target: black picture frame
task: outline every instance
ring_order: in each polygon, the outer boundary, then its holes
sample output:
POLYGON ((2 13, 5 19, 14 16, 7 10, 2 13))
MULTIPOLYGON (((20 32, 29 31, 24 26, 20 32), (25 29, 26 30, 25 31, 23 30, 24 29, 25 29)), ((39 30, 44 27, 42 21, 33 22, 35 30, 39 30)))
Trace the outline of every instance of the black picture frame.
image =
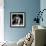
POLYGON ((26 23, 25 19, 26 21, 25 12, 10 12, 10 27, 14 28, 17 27, 25 27, 26 23))

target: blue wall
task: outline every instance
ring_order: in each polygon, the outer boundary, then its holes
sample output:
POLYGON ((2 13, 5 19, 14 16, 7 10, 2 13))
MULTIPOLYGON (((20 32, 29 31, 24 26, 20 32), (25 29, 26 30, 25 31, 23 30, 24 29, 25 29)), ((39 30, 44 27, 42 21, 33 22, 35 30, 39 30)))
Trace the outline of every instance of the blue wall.
MULTIPOLYGON (((44 26, 45 28, 46 26, 46 10, 43 12, 42 18, 43 16, 43 21, 44 22, 40 21, 40 25, 44 26)), ((46 4, 46 0, 41 0, 40 3, 40 10, 43 11, 41 10, 46 9, 46 4)))
POLYGON ((36 17, 36 14, 35 13, 39 11, 40 7, 40 0, 4 0, 4 34, 5 38, 4 36, 5 40, 10 41, 17 41, 21 38, 25 36, 28 32, 32 30, 32 26, 34 17, 36 17), (26 24, 25 28, 11 28, 10 25, 10 12, 19 12, 17 11, 22 12, 26 12, 26 24))

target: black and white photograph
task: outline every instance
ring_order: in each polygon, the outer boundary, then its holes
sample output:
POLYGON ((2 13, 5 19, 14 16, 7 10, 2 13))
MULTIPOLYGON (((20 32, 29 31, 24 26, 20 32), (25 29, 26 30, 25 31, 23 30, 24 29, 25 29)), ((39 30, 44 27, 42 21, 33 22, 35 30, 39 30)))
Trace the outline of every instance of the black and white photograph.
POLYGON ((11 12, 10 15, 10 26, 13 27, 20 27, 18 26, 22 27, 23 26, 24 28, 25 22, 25 16, 24 12, 11 12))

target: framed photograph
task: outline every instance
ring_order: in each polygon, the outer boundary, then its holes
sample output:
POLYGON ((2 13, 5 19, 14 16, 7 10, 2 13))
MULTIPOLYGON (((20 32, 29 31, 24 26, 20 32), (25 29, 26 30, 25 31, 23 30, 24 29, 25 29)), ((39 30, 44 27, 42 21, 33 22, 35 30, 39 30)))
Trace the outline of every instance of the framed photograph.
POLYGON ((10 27, 24 27, 25 25, 25 13, 23 12, 10 12, 10 27))

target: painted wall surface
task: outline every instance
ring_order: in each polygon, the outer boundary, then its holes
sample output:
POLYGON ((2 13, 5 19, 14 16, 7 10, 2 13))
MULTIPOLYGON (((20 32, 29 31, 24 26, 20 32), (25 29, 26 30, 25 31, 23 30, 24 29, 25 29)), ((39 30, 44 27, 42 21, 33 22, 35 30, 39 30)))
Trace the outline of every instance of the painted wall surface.
MULTIPOLYGON (((43 23, 41 20, 40 25, 41 25, 46 27, 46 10, 43 12, 42 18, 43 16, 43 23)), ((41 11, 44 9, 46 9, 46 4, 46 0, 41 0, 40 3, 40 7, 41 11)))
POLYGON ((38 16, 36 14, 36 12, 38 12, 40 8, 40 0, 4 0, 4 34, 5 38, 4 36, 5 40, 10 41, 17 41, 21 38, 25 36, 28 32, 32 30, 32 26, 34 17, 38 16), (10 25, 10 12, 26 12, 26 16, 25 14, 26 18, 26 24, 25 28, 11 28, 10 25))

